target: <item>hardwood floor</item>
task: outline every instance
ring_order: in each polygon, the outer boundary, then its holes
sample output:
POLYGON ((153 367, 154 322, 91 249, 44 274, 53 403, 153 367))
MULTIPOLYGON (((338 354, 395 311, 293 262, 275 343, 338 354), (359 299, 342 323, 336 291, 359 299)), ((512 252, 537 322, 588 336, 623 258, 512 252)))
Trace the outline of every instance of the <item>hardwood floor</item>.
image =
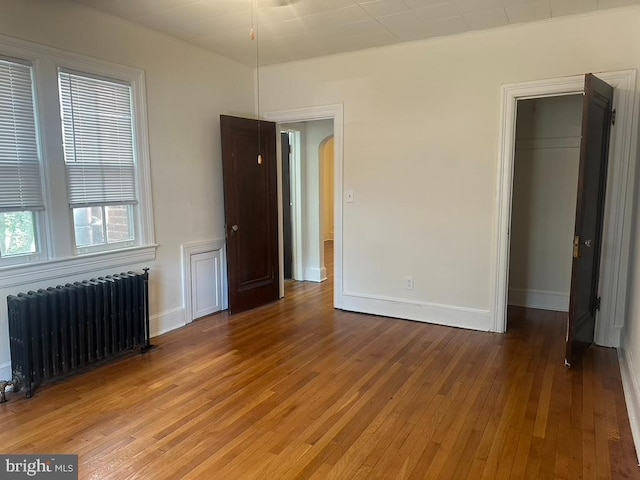
POLYGON ((220 314, 194 322, 184 329, 153 339, 158 348, 143 356, 135 356, 38 391, 30 401, 14 394, 0 409, 0 453, 79 453, 80 478, 107 479, 365 479, 640 478, 629 428, 615 350, 589 348, 582 364, 568 370, 563 365, 564 324, 559 314, 513 308, 507 335, 490 334, 332 310, 331 283, 288 283, 286 299, 257 310, 231 317, 220 314))

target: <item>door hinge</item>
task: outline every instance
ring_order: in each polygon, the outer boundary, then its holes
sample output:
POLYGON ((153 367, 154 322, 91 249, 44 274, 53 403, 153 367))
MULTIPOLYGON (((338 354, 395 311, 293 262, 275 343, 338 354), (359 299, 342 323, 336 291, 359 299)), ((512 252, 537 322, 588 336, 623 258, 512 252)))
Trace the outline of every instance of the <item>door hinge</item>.
POLYGON ((596 301, 595 302, 595 306, 594 310, 596 311, 600 311, 601 307, 601 297, 597 297, 596 301))
POLYGON ((615 125, 616 121, 616 116, 617 112, 616 109, 612 109, 611 114, 611 124, 614 125, 615 125))

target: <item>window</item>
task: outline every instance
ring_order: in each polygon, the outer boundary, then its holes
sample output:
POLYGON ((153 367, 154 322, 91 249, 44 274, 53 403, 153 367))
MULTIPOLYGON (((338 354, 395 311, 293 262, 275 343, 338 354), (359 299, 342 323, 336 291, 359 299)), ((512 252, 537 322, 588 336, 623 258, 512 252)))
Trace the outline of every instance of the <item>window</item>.
POLYGON ((28 257, 38 256, 40 249, 37 240, 37 212, 44 209, 40 172, 41 168, 37 142, 33 95, 32 70, 30 63, 0 58, 0 259, 5 263, 18 263, 28 257))
POLYGON ((72 209, 76 248, 83 248, 135 242, 132 205, 137 205, 133 131, 133 117, 131 103, 131 86, 121 83, 70 72, 60 71, 59 76, 64 150, 69 204, 72 209))
POLYGON ((152 260, 155 256, 150 193, 150 182, 144 96, 144 77, 142 71, 0 36, 0 269, 21 267, 19 275, 31 275, 43 261, 70 262, 69 271, 82 271, 82 265, 98 265, 97 261, 113 266, 152 260), (105 257, 96 261, 96 255, 105 257))

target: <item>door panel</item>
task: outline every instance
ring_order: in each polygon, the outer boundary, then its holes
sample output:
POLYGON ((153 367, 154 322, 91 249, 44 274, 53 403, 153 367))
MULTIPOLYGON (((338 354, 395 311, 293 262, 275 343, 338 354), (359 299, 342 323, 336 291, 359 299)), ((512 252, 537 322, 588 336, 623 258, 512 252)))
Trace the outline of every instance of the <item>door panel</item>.
POLYGON ((279 295, 278 258, 277 201, 276 131, 274 123, 220 115, 221 128, 227 250, 227 262, 229 289, 229 313, 238 313, 277 300, 279 295))
POLYGON ((576 214, 569 315, 567 333, 566 360, 567 366, 574 362, 583 348, 593 343, 596 313, 598 306, 598 285, 606 185, 613 88, 603 81, 588 73, 585 78, 585 93, 583 104, 582 133, 576 214))

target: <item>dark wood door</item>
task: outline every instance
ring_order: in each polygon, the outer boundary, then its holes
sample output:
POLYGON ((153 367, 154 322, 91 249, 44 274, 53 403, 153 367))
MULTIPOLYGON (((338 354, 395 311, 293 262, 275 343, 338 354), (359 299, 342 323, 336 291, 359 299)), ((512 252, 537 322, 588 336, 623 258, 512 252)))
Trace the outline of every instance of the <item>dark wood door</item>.
POLYGON ((570 366, 584 348, 592 344, 594 339, 595 321, 596 312, 599 308, 598 285, 602 238, 607 171, 613 87, 589 73, 585 77, 585 93, 583 101, 582 132, 574 240, 574 244, 566 352, 566 364, 570 366))
POLYGON ((220 115, 227 247, 227 260, 229 303, 230 314, 241 312, 279 299, 278 247, 276 127, 274 123, 220 115))
POLYGON ((291 209, 291 187, 290 164, 290 146, 288 133, 282 131, 281 136, 282 179, 283 229, 283 264, 284 278, 289 279, 293 278, 292 271, 293 258, 292 247, 292 232, 291 209))

